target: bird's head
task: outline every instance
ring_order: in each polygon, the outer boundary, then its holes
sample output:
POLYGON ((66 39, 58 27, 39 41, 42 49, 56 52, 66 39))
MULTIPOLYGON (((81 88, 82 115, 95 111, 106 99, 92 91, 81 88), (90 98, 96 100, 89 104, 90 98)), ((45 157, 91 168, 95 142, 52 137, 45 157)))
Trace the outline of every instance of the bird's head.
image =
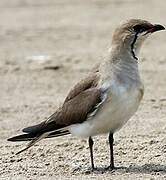
POLYGON ((127 49, 129 53, 131 53, 134 58, 137 59, 137 54, 139 51, 142 44, 147 37, 151 34, 158 31, 166 29, 161 25, 157 24, 152 24, 149 22, 144 20, 138 19, 132 19, 119 26, 115 31, 113 35, 112 41, 112 45, 117 47, 115 48, 117 49, 118 47, 120 51, 127 49))

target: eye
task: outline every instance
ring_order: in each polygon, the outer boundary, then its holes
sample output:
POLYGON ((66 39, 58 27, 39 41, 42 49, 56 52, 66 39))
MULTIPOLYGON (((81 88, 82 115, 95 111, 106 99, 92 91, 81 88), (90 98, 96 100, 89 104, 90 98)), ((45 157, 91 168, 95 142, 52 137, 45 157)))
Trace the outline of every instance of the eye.
POLYGON ((136 25, 133 27, 134 31, 138 33, 139 32, 140 33, 145 31, 149 29, 149 27, 148 26, 137 24, 139 25, 136 25))
POLYGON ((135 32, 139 32, 143 31, 143 29, 142 25, 135 25, 133 28, 135 32))

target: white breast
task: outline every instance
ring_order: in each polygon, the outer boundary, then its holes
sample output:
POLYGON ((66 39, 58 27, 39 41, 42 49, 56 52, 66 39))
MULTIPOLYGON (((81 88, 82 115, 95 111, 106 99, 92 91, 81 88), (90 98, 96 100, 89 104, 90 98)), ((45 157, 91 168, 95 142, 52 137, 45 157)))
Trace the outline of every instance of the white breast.
POLYGON ((93 118, 89 119, 88 119, 84 122, 80 124, 76 124, 69 127, 69 131, 74 135, 81 137, 86 137, 93 136, 99 134, 107 133, 111 131, 113 133, 117 130, 121 128, 130 118, 136 111, 140 103, 141 97, 142 96, 139 88, 129 88, 122 86, 117 85, 119 86, 113 85, 115 86, 111 87, 111 91, 107 92, 107 98, 103 105, 102 105, 97 113, 93 118))

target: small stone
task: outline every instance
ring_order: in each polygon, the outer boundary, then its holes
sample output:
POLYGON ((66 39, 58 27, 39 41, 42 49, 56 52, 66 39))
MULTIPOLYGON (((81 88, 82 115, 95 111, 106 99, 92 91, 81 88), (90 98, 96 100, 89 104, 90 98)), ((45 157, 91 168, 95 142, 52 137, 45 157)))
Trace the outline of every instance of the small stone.
POLYGON ((158 141, 156 140, 151 140, 149 143, 150 145, 158 143, 158 141))
POLYGON ((157 157, 161 156, 162 155, 158 154, 156 155, 154 156, 157 157))
POLYGON ((151 102, 156 102, 156 99, 150 99, 151 102))
POLYGON ((48 162, 44 164, 47 166, 51 164, 48 162))
POLYGON ((166 98, 161 98, 160 101, 166 101, 166 98))

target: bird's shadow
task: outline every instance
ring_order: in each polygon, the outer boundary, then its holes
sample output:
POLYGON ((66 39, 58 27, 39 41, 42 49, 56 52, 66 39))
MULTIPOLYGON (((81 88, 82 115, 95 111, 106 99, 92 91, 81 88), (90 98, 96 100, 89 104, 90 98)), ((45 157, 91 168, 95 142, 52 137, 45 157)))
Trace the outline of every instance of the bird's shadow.
POLYGON ((115 172, 123 173, 127 173, 144 174, 159 173, 166 174, 166 165, 154 164, 145 164, 141 166, 135 165, 131 165, 128 167, 121 166, 117 167, 116 168, 112 170, 105 167, 100 167, 96 168, 93 170, 89 168, 89 169, 84 171, 85 174, 95 173, 100 174, 111 172, 112 173, 117 173, 115 172))
POLYGON ((117 169, 123 170, 128 173, 128 172, 131 173, 142 173, 146 174, 160 172, 166 174, 166 165, 154 164, 145 164, 141 166, 135 165, 130 165, 129 167, 125 167, 121 166, 123 167, 118 167, 117 169))

